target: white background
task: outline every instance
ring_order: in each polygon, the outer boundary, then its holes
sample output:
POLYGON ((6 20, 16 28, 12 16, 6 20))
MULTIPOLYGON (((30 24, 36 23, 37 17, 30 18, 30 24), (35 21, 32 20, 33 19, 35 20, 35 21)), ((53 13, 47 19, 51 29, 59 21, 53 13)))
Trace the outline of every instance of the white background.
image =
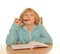
MULTIPOLYGON (((43 17, 43 24, 51 36, 53 40, 53 44, 55 45, 56 44, 60 44, 60 23, 59 25, 60 21, 60 4, 59 0, 0 0, 0 45, 3 45, 1 44, 6 45, 6 42, 5 42, 7 35, 9 32, 9 30, 13 22, 16 17, 20 17, 19 16, 24 9, 27 8, 33 8, 39 15, 43 17)), ((53 50, 57 52, 54 53, 53 51, 54 54, 59 54, 59 49, 60 48, 56 47, 57 51, 56 50, 53 50)), ((52 52, 49 53, 52 54, 52 52)))

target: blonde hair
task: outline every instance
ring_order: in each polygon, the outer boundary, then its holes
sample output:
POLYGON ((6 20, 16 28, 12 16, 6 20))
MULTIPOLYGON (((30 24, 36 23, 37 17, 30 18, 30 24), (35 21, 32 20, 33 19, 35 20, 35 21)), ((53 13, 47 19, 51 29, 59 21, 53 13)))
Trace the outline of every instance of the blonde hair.
POLYGON ((24 14, 27 12, 33 12, 34 13, 35 21, 34 23, 37 25, 39 23, 40 19, 40 18, 37 12, 34 10, 30 8, 26 8, 21 14, 19 17, 19 18, 23 19, 24 14))

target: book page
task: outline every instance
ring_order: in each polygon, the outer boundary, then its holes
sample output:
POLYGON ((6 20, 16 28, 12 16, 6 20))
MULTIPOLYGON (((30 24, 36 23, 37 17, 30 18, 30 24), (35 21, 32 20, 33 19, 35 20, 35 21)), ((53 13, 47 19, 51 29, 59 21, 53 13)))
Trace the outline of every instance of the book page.
POLYGON ((12 45, 10 46, 14 49, 22 49, 31 48, 42 47, 47 47, 49 46, 45 44, 40 42, 34 41, 32 41, 27 44, 22 44, 16 45, 12 45))
POLYGON ((32 47, 30 48, 39 47, 48 47, 48 45, 37 41, 32 41, 27 44, 30 46, 32 47))
POLYGON ((11 45, 12 49, 21 49, 32 48, 27 44, 21 44, 17 45, 11 45))

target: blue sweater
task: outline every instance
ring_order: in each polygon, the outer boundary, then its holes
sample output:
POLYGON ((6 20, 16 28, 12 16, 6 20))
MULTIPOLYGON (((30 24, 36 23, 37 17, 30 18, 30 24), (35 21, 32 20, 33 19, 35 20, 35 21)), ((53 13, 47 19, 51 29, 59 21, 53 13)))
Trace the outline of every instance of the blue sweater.
POLYGON ((39 24, 35 26, 32 30, 33 31, 27 31, 25 27, 23 26, 19 26, 18 24, 14 23, 13 24, 10 30, 8 36, 7 34, 6 43, 7 45, 11 45, 16 43, 17 42, 23 43, 26 44, 30 42, 31 41, 38 41, 43 43, 47 43, 51 44, 52 43, 52 39, 44 27, 45 26, 43 26, 39 24))

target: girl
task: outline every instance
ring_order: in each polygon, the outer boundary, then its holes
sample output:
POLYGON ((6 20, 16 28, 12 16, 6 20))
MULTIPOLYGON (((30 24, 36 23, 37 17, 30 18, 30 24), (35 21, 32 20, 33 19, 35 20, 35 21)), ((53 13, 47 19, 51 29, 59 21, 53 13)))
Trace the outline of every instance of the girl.
POLYGON ((52 40, 50 36, 44 27, 45 26, 43 26, 40 24, 39 23, 40 18, 38 14, 37 15, 36 11, 32 10, 34 9, 28 8, 24 10, 21 14, 18 20, 17 18, 16 18, 10 30, 8 36, 7 34, 6 43, 8 45, 16 44, 18 42, 22 44, 26 44, 30 42, 31 41, 39 41, 39 42, 51 44, 52 42, 52 40))

